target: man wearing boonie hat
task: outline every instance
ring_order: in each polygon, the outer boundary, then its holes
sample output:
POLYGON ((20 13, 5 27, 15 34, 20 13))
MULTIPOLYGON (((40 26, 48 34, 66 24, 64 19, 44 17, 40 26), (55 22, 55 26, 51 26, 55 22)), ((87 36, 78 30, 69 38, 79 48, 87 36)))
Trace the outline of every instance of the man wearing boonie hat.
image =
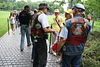
POLYGON ((35 53, 34 51, 35 55, 34 58, 33 67, 45 67, 47 62, 47 47, 46 40, 48 37, 47 38, 47 33, 52 33, 56 35, 56 31, 52 29, 49 28, 49 25, 46 13, 48 12, 46 11, 50 9, 48 8, 46 3, 40 3, 39 6, 39 10, 38 8, 39 11, 34 18, 35 18, 33 22, 33 25, 31 29, 31 34, 33 38, 34 44, 34 49, 35 53))
POLYGON ((73 8, 73 15, 74 17, 64 22, 64 25, 60 33, 59 37, 61 38, 58 45, 57 52, 57 54, 58 58, 61 54, 62 51, 62 67, 79 67, 81 59, 82 53, 83 53, 85 44, 89 33, 91 29, 91 23, 90 25, 89 21, 86 21, 85 23, 83 16, 82 18, 82 14, 85 10, 85 7, 81 4, 77 3, 79 4, 75 4, 73 8), (86 24, 86 29, 84 25, 86 24))
POLYGON ((57 40, 59 31, 60 31, 61 25, 64 21, 64 19, 60 16, 59 15, 60 11, 59 13, 59 9, 56 9, 54 10, 55 16, 53 19, 54 23, 51 23, 52 26, 53 24, 53 28, 57 33, 57 35, 56 36, 52 34, 52 46, 56 40, 57 40))

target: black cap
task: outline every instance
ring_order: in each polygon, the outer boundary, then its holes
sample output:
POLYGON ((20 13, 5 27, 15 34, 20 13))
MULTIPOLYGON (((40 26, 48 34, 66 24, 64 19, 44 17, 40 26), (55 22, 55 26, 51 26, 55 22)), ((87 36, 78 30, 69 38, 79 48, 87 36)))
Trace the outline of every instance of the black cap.
POLYGON ((29 8, 30 8, 27 4, 24 8, 24 9, 29 8))
POLYGON ((50 9, 48 8, 46 3, 40 3, 39 6, 38 10, 42 10, 43 8, 47 8, 48 11, 50 9))

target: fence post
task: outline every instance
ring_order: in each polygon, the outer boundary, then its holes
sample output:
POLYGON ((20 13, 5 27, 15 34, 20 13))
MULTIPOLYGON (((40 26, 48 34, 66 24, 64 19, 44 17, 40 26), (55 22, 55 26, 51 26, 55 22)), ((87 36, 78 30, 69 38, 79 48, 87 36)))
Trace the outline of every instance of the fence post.
MULTIPOLYGON (((51 47, 52 37, 51 39, 52 33, 50 33, 50 38, 49 49, 49 53, 51 53, 51 47)), ((51 28, 52 30, 52 26, 51 24, 51 28)))
POLYGON ((8 35, 10 35, 9 28, 9 19, 7 19, 8 27, 8 35))

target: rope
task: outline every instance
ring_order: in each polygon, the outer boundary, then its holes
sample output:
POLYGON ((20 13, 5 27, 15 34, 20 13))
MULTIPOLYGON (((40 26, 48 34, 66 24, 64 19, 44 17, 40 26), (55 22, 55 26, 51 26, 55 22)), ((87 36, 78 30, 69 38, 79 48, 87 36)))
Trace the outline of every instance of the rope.
POLYGON ((4 24, 0 29, 0 31, 6 26, 9 20, 7 18, 7 23, 4 24))
POLYGON ((7 26, 7 23, 5 23, 0 29, 1 31, 5 26, 6 24, 7 26))

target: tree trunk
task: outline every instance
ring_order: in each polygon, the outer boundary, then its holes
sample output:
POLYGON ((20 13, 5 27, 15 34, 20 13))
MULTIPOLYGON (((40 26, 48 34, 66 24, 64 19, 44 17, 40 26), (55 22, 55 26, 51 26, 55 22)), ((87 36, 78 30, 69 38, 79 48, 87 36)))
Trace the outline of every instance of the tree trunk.
POLYGON ((71 0, 71 4, 70 9, 71 9, 73 4, 73 0, 71 0))
POLYGON ((93 16, 92 28, 93 30, 95 18, 95 10, 92 12, 94 13, 93 16))

